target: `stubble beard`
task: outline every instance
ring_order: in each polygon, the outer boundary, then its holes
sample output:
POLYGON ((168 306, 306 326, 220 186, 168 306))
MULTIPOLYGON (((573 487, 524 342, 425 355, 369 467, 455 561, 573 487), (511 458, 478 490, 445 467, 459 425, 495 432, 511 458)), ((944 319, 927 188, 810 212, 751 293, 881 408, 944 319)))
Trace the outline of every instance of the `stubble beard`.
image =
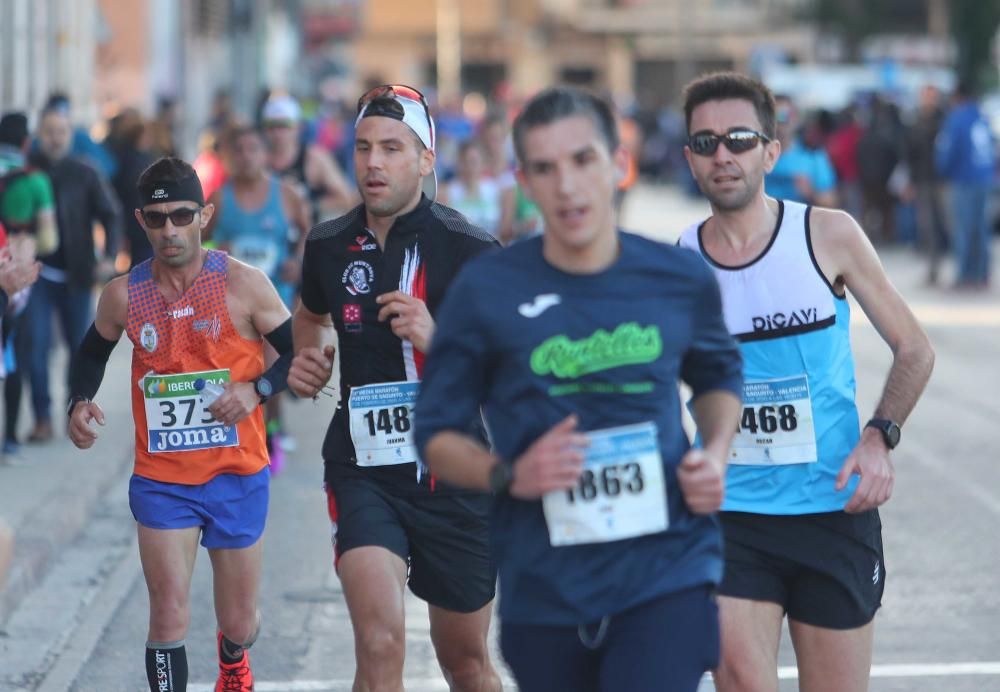
POLYGON ((713 191, 706 185, 701 189, 712 206, 720 211, 729 212, 739 211, 749 206, 760 190, 762 181, 762 177, 753 181, 743 178, 744 186, 743 190, 732 191, 724 195, 713 191))
POLYGON ((367 212, 380 217, 388 217, 397 215, 414 197, 419 189, 420 185, 420 180, 418 179, 417 185, 412 189, 405 191, 394 191, 390 195, 379 200, 372 201, 365 196, 363 189, 361 190, 367 212))

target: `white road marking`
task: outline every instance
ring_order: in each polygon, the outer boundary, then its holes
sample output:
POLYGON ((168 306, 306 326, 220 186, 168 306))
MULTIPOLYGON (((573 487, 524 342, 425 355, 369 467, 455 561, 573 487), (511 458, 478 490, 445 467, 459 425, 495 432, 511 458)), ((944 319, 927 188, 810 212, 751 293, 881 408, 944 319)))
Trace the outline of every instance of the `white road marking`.
MULTIPOLYGON (((352 689, 353 679, 332 679, 325 680, 282 681, 274 682, 254 680, 254 692, 348 692, 352 689)), ((411 679, 405 679, 405 685, 408 692, 448 692, 449 688, 446 682, 441 678, 411 679)), ((189 683, 187 692, 213 692, 215 683, 189 683)), ((502 676, 504 688, 510 690, 516 689, 512 680, 502 676)))
MULTIPOLYGON (((871 678, 896 678, 929 677, 994 676, 1000 676, 1000 661, 984 662, 901 664, 877 664, 872 666, 871 673, 871 678)), ((798 672, 795 667, 781 667, 779 671, 779 679, 798 679, 798 672)))
MULTIPOLYGON (((913 664, 877 664, 872 666, 871 678, 912 678, 935 677, 1000 676, 1000 660, 979 662, 931 663, 913 664)), ((353 679, 342 679, 290 681, 255 681, 255 692, 338 692, 351 689, 353 679)), ((448 687, 444 680, 439 678, 406 679, 406 688, 415 692, 447 691, 448 687)), ((790 680, 799 678, 796 667, 782 667, 777 670, 779 679, 790 680)), ((189 692, 212 692, 215 683, 195 683, 188 686, 189 692)), ((513 682, 504 676, 504 687, 513 690, 513 682)))

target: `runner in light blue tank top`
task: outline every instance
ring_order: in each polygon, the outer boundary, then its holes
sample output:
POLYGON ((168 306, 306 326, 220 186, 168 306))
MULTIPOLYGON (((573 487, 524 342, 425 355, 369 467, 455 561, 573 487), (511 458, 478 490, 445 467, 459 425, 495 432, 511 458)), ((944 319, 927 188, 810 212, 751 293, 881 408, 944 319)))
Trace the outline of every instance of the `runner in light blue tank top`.
POLYGON ((221 189, 221 213, 211 239, 221 246, 227 246, 230 256, 260 269, 270 277, 286 305, 291 306, 294 295, 294 287, 280 279, 281 268, 288 256, 291 243, 290 226, 283 207, 281 195, 281 181, 275 176, 270 176, 270 187, 266 203, 257 210, 247 211, 238 204, 232 182, 227 182, 221 189))
POLYGON ((717 591, 722 625, 722 661, 713 675, 717 690, 778 690, 777 667, 783 619, 787 616, 803 688, 821 686, 840 692, 863 692, 869 688, 874 620, 882 601, 887 575, 879 507, 890 499, 895 485, 891 453, 901 439, 900 426, 913 409, 929 378, 935 356, 925 333, 884 272, 874 248, 857 222, 845 212, 769 197, 763 181, 784 153, 777 137, 774 97, 762 83, 737 73, 715 73, 698 78, 686 87, 684 98, 688 138, 685 155, 694 178, 712 206, 712 217, 683 231, 679 245, 700 254, 719 282, 726 326, 740 344, 744 378, 741 418, 729 454, 724 503, 719 518, 724 540, 724 574, 717 591), (850 343, 849 292, 893 354, 892 365, 870 420, 862 427, 855 395, 854 363, 850 343))
POLYGON ((739 342, 744 362, 744 409, 739 431, 730 454, 724 510, 771 514, 801 514, 841 510, 858 484, 856 475, 838 492, 835 481, 844 460, 859 441, 859 418, 855 401, 855 379, 849 332, 850 310, 846 297, 837 294, 813 261, 807 218, 810 208, 796 202, 779 202, 778 221, 765 251, 751 262, 740 266, 723 266, 701 251, 701 223, 688 228, 681 236, 680 245, 700 252, 714 271, 722 289, 727 327, 739 342))

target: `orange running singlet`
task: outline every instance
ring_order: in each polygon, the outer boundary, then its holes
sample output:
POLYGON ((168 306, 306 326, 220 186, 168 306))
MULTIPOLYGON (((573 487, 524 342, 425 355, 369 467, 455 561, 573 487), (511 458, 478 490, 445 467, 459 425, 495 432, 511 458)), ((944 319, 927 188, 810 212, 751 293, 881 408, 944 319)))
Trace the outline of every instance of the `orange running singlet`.
POLYGON ((176 302, 167 303, 153 279, 151 259, 132 269, 128 281, 128 311, 126 332, 133 345, 132 368, 132 404, 136 430, 136 475, 161 482, 200 485, 223 473, 248 475, 256 473, 269 463, 261 407, 235 426, 225 426, 212 419, 194 386, 198 378, 208 382, 249 381, 260 375, 264 370, 263 341, 243 338, 231 322, 226 302, 227 284, 227 256, 224 252, 208 251, 203 268, 189 289, 176 302))

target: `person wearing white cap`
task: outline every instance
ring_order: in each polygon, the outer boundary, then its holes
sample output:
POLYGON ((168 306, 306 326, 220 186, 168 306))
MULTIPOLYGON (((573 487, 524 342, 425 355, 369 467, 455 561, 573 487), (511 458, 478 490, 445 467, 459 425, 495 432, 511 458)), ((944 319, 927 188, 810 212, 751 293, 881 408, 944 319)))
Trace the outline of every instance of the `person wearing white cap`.
POLYGON ((299 187, 311 206, 313 223, 350 208, 357 203, 357 197, 340 168, 327 151, 316 145, 303 143, 301 136, 301 110, 297 100, 287 95, 279 95, 270 97, 264 104, 261 115, 262 124, 269 150, 269 166, 273 172, 299 187))
MULTIPOLYGON (((341 405, 333 417, 323 447, 329 513, 334 530, 335 560, 354 628, 357 665, 354 690, 401 690, 405 647, 404 590, 408 580, 411 592, 429 603, 430 630, 439 663, 452 690, 491 692, 502 688, 486 646, 497 576, 488 541, 491 496, 446 485, 428 474, 414 447, 412 411, 419 387, 423 364, 435 327, 434 316, 450 284, 468 259, 499 246, 491 235, 454 210, 431 201, 421 183, 434 183, 435 129, 422 94, 409 87, 391 85, 370 90, 358 103, 354 165, 363 204, 344 216, 314 227, 307 239, 302 270, 301 303, 293 317, 296 354, 290 376, 293 390, 301 397, 314 397, 332 376, 335 333, 340 355, 341 405)), ((467 430, 485 443, 485 428, 477 413, 467 421, 467 430)))

